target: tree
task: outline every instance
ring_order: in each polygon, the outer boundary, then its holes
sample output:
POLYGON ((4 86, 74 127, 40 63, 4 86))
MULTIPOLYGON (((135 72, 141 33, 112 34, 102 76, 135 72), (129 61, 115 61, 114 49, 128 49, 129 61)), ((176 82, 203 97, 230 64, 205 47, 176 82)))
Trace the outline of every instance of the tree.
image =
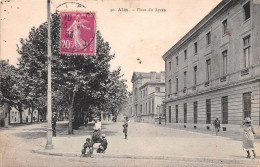
POLYGON ((16 85, 16 79, 15 79, 17 72, 16 74, 16 69, 13 65, 9 65, 9 61, 1 60, 0 63, 0 89, 1 95, 0 97, 1 103, 4 107, 4 111, 5 115, 4 124, 5 127, 8 127, 10 123, 10 111, 11 107, 14 103, 14 93, 15 95, 14 87, 15 83, 16 85))
MULTIPOLYGON (((120 80, 120 69, 112 72, 110 72, 110 62, 115 56, 110 54, 110 48, 109 43, 104 41, 99 31, 96 32, 96 54, 91 56, 79 55, 61 55, 59 52, 59 43, 60 38, 59 34, 60 30, 60 15, 56 13, 52 15, 51 29, 52 55, 52 90, 53 111, 60 111, 67 108, 69 115, 69 119, 68 134, 73 134, 73 124, 75 129, 79 126, 84 115, 89 115, 95 112, 95 114, 100 114, 101 110, 105 110, 119 105, 121 100, 124 96, 126 86, 123 81, 120 80), (96 111, 92 111, 95 107, 96 111)), ((32 28, 30 33, 28 39, 21 39, 22 48, 18 48, 18 52, 21 56, 19 63, 19 70, 22 76, 22 82, 25 87, 24 92, 25 101, 24 102, 32 113, 37 108, 46 108, 47 74, 47 24, 43 23, 39 28, 32 28)))
POLYGON ((36 109, 41 111, 45 108, 46 104, 47 80, 47 39, 45 35, 47 35, 47 24, 45 23, 38 28, 32 28, 27 39, 21 39, 20 43, 21 43, 22 47, 17 49, 18 53, 22 56, 19 60, 19 70, 20 76, 18 85, 21 89, 21 93, 23 98, 23 103, 26 108, 29 108, 29 113, 31 116, 31 123, 33 118, 33 113, 36 109))

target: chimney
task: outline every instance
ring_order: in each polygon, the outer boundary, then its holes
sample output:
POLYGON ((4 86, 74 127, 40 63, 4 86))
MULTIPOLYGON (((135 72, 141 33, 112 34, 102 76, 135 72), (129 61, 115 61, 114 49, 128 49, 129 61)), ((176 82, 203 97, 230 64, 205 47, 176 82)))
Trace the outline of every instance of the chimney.
POLYGON ((151 76, 151 81, 157 80, 156 79, 156 72, 152 71, 150 72, 151 76))

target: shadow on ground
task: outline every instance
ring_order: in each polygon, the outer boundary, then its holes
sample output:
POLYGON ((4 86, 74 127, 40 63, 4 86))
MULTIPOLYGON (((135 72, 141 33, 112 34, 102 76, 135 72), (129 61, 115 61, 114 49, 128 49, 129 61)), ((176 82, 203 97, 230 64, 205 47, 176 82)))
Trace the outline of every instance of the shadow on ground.
MULTIPOLYGON (((74 135, 71 136, 87 136, 91 137, 93 133, 93 131, 94 123, 89 123, 88 126, 84 127, 86 126, 83 125, 78 128, 79 129, 73 130, 74 134, 74 135)), ((57 130, 57 136, 68 136, 68 124, 61 124, 56 128, 57 130)), ((102 130, 102 134, 105 134, 107 136, 112 136, 116 135, 117 132, 116 131, 106 130, 109 129, 107 126, 111 125, 108 123, 102 123, 102 130), (103 126, 104 124, 106 127, 103 126)))
POLYGON ((21 133, 16 133, 15 136, 26 139, 36 139, 46 137, 46 132, 19 132, 21 133))

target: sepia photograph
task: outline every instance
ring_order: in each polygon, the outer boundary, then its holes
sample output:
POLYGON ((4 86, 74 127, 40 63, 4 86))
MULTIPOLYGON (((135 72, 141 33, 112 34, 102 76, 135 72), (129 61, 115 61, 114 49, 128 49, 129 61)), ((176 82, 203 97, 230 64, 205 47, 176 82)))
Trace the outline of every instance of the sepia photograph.
POLYGON ((260 0, 52 0, 0 0, 0 167, 172 167, 260 167, 260 0))

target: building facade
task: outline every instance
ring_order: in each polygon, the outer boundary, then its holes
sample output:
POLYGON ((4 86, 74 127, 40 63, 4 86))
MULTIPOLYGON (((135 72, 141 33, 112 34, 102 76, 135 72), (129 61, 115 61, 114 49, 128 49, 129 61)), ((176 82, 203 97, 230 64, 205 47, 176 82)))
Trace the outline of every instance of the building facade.
POLYGON ((134 72, 131 80, 133 84, 132 95, 132 101, 133 99, 132 108, 132 112, 134 116, 135 121, 139 122, 143 122, 154 123, 156 118, 158 117, 157 108, 157 106, 160 106, 165 97, 165 72, 156 73, 156 72, 145 73, 141 72, 134 72))
POLYGON ((217 116, 226 127, 234 125, 241 125, 242 121, 245 117, 251 117, 253 124, 259 128, 259 117, 260 107, 259 109, 260 100, 259 96, 260 92, 260 0, 224 0, 217 6, 179 41, 162 56, 165 62, 166 82, 166 115, 168 123, 191 125, 195 125, 206 126, 212 123, 217 116))

